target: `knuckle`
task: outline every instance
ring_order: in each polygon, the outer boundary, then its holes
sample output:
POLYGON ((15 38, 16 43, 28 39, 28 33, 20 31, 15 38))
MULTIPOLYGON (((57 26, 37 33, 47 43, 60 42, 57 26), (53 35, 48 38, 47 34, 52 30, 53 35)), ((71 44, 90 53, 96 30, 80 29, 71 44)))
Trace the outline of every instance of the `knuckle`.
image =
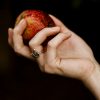
POLYGON ((29 40, 29 46, 33 45, 32 44, 31 40, 30 42, 29 40))
POLYGON ((49 66, 50 67, 46 66, 45 66, 44 70, 45 72, 50 74, 54 74, 54 70, 51 70, 53 69, 49 66))
POLYGON ((43 35, 48 33, 50 31, 49 28, 46 27, 44 28, 40 31, 39 30, 39 34, 43 35))
POLYGON ((59 34, 63 37, 67 37, 67 34, 65 33, 61 33, 59 34))
POLYGON ((14 47, 14 49, 15 53, 20 54, 21 52, 21 48, 17 47, 14 47))
POLYGON ((42 30, 45 32, 53 31, 52 30, 52 28, 48 27, 46 27, 42 30))
POLYGON ((71 32, 67 31, 69 32, 64 33, 60 33, 62 34, 62 37, 67 38, 71 36, 71 32))
POLYGON ((44 72, 52 74, 58 74, 60 71, 58 67, 58 66, 57 62, 53 61, 51 62, 53 63, 47 62, 47 64, 45 64, 44 68, 44 72))
POLYGON ((49 73, 50 73, 50 72, 46 66, 44 69, 44 72, 49 73))
POLYGON ((14 33, 19 33, 19 31, 20 31, 18 26, 17 25, 14 29, 14 33))
POLYGON ((44 72, 49 73, 50 73, 50 71, 47 64, 45 64, 44 68, 44 72))
POLYGON ((51 41, 49 41, 47 46, 50 47, 56 48, 55 47, 55 46, 53 42, 51 41))
POLYGON ((29 41, 29 45, 31 48, 35 46, 36 43, 32 41, 29 41))

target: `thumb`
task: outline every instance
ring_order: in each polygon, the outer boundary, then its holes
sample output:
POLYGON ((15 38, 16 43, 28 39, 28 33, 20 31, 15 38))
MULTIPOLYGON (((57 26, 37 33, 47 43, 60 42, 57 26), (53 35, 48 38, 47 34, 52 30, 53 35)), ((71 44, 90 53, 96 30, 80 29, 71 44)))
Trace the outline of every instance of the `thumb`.
POLYGON ((60 27, 61 27, 61 32, 65 32, 66 29, 68 29, 63 23, 63 22, 54 16, 50 14, 49 15, 53 20, 56 25, 60 27))

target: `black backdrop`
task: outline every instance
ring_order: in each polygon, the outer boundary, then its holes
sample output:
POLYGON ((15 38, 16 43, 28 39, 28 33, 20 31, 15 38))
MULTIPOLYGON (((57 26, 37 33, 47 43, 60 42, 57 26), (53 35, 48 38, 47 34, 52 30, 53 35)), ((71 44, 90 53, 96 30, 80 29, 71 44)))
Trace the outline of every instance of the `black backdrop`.
MULTIPOLYGON (((4 31, 0 31, 2 32, 6 32, 6 34, 1 35, 4 39, 1 45, 5 45, 7 49, 4 51, 0 51, 0 52, 4 52, 5 54, 9 54, 3 59, 10 59, 5 63, 1 63, 0 66, 7 66, 3 70, 2 74, 0 74, 1 85, 0 88, 0 100, 95 100, 95 98, 89 90, 78 80, 67 78, 61 76, 55 75, 51 75, 44 73, 41 72, 38 67, 37 63, 31 61, 23 57, 16 55, 7 43, 7 28, 9 27, 13 27, 14 25, 15 20, 18 14, 24 10, 29 9, 40 9, 46 11, 46 12, 54 15, 64 22, 64 24, 79 35, 89 44, 92 49, 97 60, 100 61, 100 57, 99 52, 100 51, 99 44, 99 33, 100 35, 99 24, 100 20, 99 11, 100 5, 99 0, 8 0, 6 6, 4 6, 5 4, 4 0, 1 7, 1 9, 7 9, 6 12, 8 12, 4 14, 7 16, 3 18, 3 20, 7 19, 9 21, 4 23, 8 23, 4 29, 5 26, 0 25, 4 31)), ((4 46, 1 48, 5 48, 4 46)))

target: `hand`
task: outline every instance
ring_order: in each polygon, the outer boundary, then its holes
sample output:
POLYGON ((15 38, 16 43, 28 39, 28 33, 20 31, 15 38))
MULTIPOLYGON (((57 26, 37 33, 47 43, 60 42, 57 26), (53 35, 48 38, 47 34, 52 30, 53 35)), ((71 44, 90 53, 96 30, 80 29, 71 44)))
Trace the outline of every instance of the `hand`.
POLYGON ((41 70, 45 71, 45 72, 58 74, 70 77, 77 78, 82 80, 87 77, 91 74, 94 68, 94 63, 93 63, 95 60, 92 51, 88 45, 78 36, 73 32, 66 27, 61 21, 54 17, 55 16, 50 15, 56 24, 57 27, 47 28, 44 29, 36 34, 34 38, 29 42, 29 46, 24 45, 22 37, 22 34, 24 30, 26 27, 26 22, 24 19, 13 29, 9 29, 8 34, 8 41, 9 43, 16 53, 26 57, 30 59, 34 59, 30 56, 31 54, 33 49, 35 49, 39 52, 41 52, 40 56, 38 60, 39 65, 41 70), (43 48, 41 44, 44 42, 49 35, 57 35, 50 41, 49 42, 47 48, 47 52, 44 52, 43 54, 43 48), (55 55, 52 55, 53 54, 55 55))
MULTIPOLYGON (((32 50, 29 46, 24 44, 22 35, 24 30, 25 30, 25 29, 27 25, 25 20, 23 18, 18 25, 12 29, 13 28, 9 28, 8 31, 8 42, 10 46, 14 49, 15 53, 18 53, 16 54, 21 55, 28 58, 33 60, 32 55, 31 57, 32 50)), ((58 27, 55 27, 51 28, 46 28, 42 30, 43 32, 40 32, 36 34, 41 34, 42 33, 42 36, 41 37, 45 39, 46 39, 46 37, 50 36, 49 35, 53 35, 57 34, 60 30, 60 28, 58 27), (48 35, 48 36, 44 36, 43 34, 45 33, 49 33, 45 35, 48 35)), ((35 43, 37 41, 36 39, 35 43)), ((40 40, 41 42, 41 39, 40 40)), ((30 43, 29 44, 30 46, 30 43)))
POLYGON ((31 55, 31 54, 34 49, 39 52, 39 58, 37 58, 38 63, 41 70, 49 73, 62 75, 65 76, 79 79, 83 81, 86 85, 86 86, 90 88, 91 91, 95 94, 97 98, 100 98, 100 76, 100 66, 95 59, 93 55, 93 53, 90 47, 86 44, 84 40, 77 35, 66 27, 61 21, 54 17, 55 16, 50 15, 56 24, 57 27, 47 28, 45 28, 36 34, 29 43, 29 46, 24 45, 22 37, 22 34, 24 30, 26 27, 26 22, 25 20, 21 20, 21 21, 14 29, 10 28, 8 31, 8 41, 10 45, 14 50, 16 53, 26 57, 34 60, 31 55), (43 52, 43 46, 41 45, 46 39, 46 38, 51 35, 56 35, 54 38, 49 41, 47 47, 47 51, 45 52, 43 52))
MULTIPOLYGON (((56 24, 56 25, 60 27, 60 31, 61 33, 65 33, 67 36, 69 33, 69 37, 60 43, 57 47, 57 57, 61 59, 60 64, 58 68, 57 67, 57 71, 59 68, 60 72, 53 72, 54 69, 56 65, 52 67, 45 67, 45 71, 51 73, 56 73, 61 74, 65 76, 76 78, 83 80, 90 76, 94 70, 95 69, 94 66, 96 66, 96 62, 91 49, 85 42, 85 41, 73 32, 66 27, 61 21, 54 17, 55 16, 50 15, 56 24), (53 70, 48 70, 51 68, 53 70)), ((49 61, 47 65, 51 62, 53 61, 49 61)))

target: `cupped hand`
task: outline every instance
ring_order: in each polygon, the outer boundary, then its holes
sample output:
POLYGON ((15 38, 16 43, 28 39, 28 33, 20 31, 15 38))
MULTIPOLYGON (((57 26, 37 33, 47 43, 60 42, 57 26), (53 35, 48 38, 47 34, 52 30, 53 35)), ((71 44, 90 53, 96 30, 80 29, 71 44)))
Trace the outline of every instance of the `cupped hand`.
POLYGON ((14 50, 16 53, 26 57, 34 60, 31 55, 31 54, 34 49, 39 52, 39 58, 35 59, 38 61, 40 69, 45 72, 55 74, 57 74, 69 77, 77 78, 82 80, 87 78, 93 72, 95 64, 95 59, 92 52, 91 48, 86 44, 84 40, 77 35, 66 27, 60 20, 51 15, 50 15, 51 17, 54 21, 57 27, 45 28, 39 32, 30 40, 29 45, 29 46, 24 45, 23 41, 22 34, 26 27, 26 22, 24 19, 20 21, 20 23, 13 29, 10 28, 8 31, 8 41, 10 45, 14 50), (47 51, 45 52, 43 52, 43 48, 42 44, 46 39, 46 38, 51 35, 56 35, 54 38, 49 41, 47 47, 47 51))

